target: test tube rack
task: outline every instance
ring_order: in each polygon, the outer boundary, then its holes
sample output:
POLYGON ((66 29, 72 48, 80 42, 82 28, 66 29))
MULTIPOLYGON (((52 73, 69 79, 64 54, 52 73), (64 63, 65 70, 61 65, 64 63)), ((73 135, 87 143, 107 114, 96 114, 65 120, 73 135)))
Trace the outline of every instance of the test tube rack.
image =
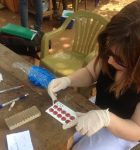
POLYGON ((32 120, 42 115, 41 114, 41 113, 36 106, 33 106, 23 111, 9 117, 5 119, 5 121, 10 130, 12 130, 32 120))

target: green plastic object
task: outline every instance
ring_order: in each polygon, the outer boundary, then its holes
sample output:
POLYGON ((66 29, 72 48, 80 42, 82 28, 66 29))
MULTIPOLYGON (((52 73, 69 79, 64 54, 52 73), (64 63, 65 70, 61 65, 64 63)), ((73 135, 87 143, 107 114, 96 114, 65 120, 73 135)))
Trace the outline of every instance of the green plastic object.
MULTIPOLYGON (((53 31, 47 33, 43 36, 41 44, 41 53, 40 66, 43 67, 47 69, 53 74, 58 77, 66 76, 71 74, 77 70, 87 65, 91 60, 98 52, 97 36, 106 26, 108 22, 105 18, 100 15, 93 12, 91 12, 80 10, 82 11, 77 11, 71 14, 59 28, 53 31), (49 54, 49 40, 54 38, 55 36, 55 39, 63 37, 64 34, 68 25, 72 19, 75 19, 74 26, 71 30, 71 31, 74 35, 72 39, 69 40, 74 42, 73 43, 71 47, 71 51, 68 53, 64 53, 64 52, 53 54, 49 54)), ((52 43, 52 48, 53 46, 53 41, 52 43)))
POLYGON ((1 32, 4 33, 20 37, 30 40, 32 40, 36 34, 37 32, 38 31, 34 31, 28 28, 23 27, 15 24, 9 23, 8 24, 4 26, 1 28, 1 32))
POLYGON ((93 12, 82 11, 79 11, 72 13, 59 28, 53 31, 46 33, 43 37, 41 44, 41 55, 40 66, 45 68, 58 77, 65 76, 66 76, 85 66, 92 59, 95 54, 97 54, 98 47, 97 40, 97 36, 106 26, 108 22, 105 18, 100 15, 93 12), (69 39, 74 41, 69 54, 64 53, 52 55, 49 54, 49 40, 55 37, 62 35, 65 31, 67 26, 72 19, 75 19, 73 32, 74 36, 74 39, 69 39))
POLYGON ((70 13, 66 13, 65 16, 69 16, 73 13, 68 12, 70 13))

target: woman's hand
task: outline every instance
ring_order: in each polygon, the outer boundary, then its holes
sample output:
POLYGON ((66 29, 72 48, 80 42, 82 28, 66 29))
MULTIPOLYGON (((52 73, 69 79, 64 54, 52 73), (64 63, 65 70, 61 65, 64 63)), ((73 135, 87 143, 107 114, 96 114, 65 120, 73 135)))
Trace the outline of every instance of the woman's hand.
POLYGON ((95 133, 103 127, 107 127, 110 123, 110 115, 108 109, 104 110, 94 110, 90 111, 87 113, 81 113, 77 112, 76 115, 77 113, 78 118, 74 120, 67 124, 63 125, 63 129, 71 128, 72 127, 76 125, 76 127, 75 127, 77 131, 81 133, 83 135, 91 136, 91 135, 95 133))
POLYGON ((71 83, 70 79, 66 77, 62 77, 62 78, 53 79, 48 86, 48 93, 54 102, 54 100, 57 100, 57 96, 56 92, 61 91, 59 90, 64 89, 68 87, 68 85, 69 87, 71 83))

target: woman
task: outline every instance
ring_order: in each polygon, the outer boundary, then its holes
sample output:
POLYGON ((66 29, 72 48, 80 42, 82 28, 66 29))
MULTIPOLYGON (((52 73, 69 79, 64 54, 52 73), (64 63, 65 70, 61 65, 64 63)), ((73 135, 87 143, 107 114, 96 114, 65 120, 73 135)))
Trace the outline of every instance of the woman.
POLYGON ((65 129, 75 126, 77 132, 74 137, 74 142, 72 150, 128 150, 138 144, 140 139, 140 72, 140 2, 135 1, 123 8, 119 13, 114 16, 108 24, 103 32, 99 34, 98 39, 99 49, 98 56, 94 58, 87 66, 66 77, 55 79, 50 83, 48 88, 48 92, 50 96, 53 100, 57 100, 56 92, 69 86, 79 87, 88 86, 97 80, 97 88, 96 103, 102 110, 93 110, 89 112, 85 113, 77 113, 78 118, 68 124, 62 126, 65 129))

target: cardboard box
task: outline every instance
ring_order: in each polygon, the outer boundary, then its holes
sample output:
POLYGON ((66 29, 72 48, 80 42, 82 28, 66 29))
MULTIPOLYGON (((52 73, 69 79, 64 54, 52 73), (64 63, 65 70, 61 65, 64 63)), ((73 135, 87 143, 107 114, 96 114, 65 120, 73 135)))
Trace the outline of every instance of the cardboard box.
MULTIPOLYGON (((61 24, 65 23, 63 22, 75 11, 66 10, 64 10, 61 17, 61 24)), ((74 24, 74 20, 73 18, 69 24, 68 23, 67 29, 72 29, 72 28, 74 24)))
POLYGON ((3 0, 4 2, 5 7, 6 7, 13 12, 16 12, 14 13, 19 12, 19 4, 18 0, 3 0))

